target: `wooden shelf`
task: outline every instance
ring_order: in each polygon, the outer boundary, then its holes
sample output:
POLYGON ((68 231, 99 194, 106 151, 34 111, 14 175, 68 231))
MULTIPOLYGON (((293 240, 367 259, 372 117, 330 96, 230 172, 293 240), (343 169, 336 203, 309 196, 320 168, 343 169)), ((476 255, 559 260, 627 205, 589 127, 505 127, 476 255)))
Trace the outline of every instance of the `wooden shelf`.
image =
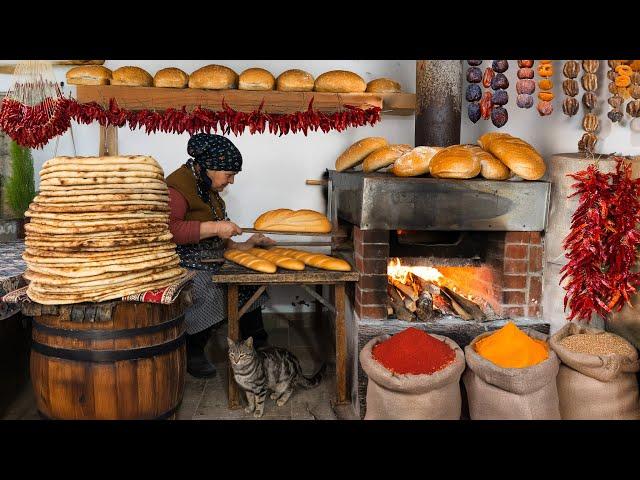
POLYGON ((184 105, 189 111, 199 105, 214 110, 222 109, 222 99, 233 109, 244 112, 253 112, 264 101, 263 112, 281 114, 307 110, 310 100, 314 99, 313 108, 318 111, 331 112, 342 109, 343 105, 351 105, 365 109, 376 106, 382 108, 382 113, 394 115, 412 115, 415 108, 415 94, 409 93, 387 94, 354 93, 344 94, 317 92, 292 92, 229 90, 181 89, 106 85, 100 86, 77 85, 77 100, 82 103, 94 101, 106 107, 110 99, 114 98, 120 107, 132 110, 152 109, 163 110, 170 108, 181 109, 184 105))

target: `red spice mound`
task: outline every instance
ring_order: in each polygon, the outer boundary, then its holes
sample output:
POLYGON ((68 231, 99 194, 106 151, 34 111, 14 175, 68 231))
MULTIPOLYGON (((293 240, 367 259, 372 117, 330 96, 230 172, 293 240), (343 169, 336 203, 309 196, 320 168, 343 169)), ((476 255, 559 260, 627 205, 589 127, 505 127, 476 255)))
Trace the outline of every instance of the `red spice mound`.
POLYGON ((435 338, 421 330, 411 327, 372 347, 372 356, 386 368, 395 374, 431 374, 444 368, 455 359, 455 351, 444 342, 435 338))

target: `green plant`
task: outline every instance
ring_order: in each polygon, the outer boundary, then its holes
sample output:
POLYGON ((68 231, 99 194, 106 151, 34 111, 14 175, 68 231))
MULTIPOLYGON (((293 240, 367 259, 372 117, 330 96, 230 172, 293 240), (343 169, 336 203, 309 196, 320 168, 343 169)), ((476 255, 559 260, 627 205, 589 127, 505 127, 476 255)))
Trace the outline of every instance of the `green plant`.
POLYGON ((30 149, 23 147, 12 141, 10 146, 11 166, 11 175, 8 179, 5 186, 5 193, 9 207, 13 210, 14 214, 21 218, 23 217, 31 202, 35 196, 34 173, 33 161, 30 149))

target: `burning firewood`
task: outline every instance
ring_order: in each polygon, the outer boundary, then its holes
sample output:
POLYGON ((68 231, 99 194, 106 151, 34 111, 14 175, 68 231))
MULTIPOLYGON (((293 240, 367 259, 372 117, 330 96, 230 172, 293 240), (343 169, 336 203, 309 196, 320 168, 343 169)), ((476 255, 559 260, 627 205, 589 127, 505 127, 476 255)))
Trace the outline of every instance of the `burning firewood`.
POLYGON ((476 303, 457 293, 445 287, 444 289, 448 295, 460 305, 474 320, 479 321, 486 321, 486 315, 482 310, 476 303))
POLYGON ((396 316, 399 320, 411 322, 416 319, 412 312, 408 310, 405 306, 404 302, 401 297, 397 290, 389 284, 387 290, 391 304, 396 316))
POLYGON ((416 303, 417 311, 416 309, 416 314, 421 321, 432 321, 436 316, 433 306, 433 300, 431 294, 427 290, 423 290, 420 294, 418 301, 416 303))
POLYGON ((391 277, 389 279, 393 286, 403 293, 405 295, 409 297, 415 302, 419 296, 412 286, 406 285, 391 277))

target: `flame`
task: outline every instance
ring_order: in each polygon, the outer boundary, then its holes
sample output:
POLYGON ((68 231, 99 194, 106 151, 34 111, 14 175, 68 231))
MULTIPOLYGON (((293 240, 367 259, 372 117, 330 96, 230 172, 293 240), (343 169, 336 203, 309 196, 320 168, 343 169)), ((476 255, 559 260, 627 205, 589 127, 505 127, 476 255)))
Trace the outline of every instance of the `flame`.
POLYGON ((437 283, 444 277, 436 268, 424 266, 403 266, 401 263, 399 258, 395 258, 389 261, 387 269, 387 275, 400 282, 406 284, 411 273, 414 274, 428 281, 437 283))

